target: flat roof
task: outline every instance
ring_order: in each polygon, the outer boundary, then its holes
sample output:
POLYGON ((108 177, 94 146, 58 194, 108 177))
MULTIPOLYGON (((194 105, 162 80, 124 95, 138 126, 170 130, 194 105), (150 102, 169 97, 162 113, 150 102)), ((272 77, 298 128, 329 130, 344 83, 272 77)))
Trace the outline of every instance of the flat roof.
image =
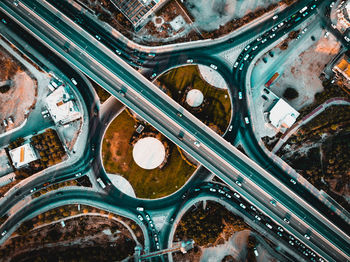
POLYGON ((344 55, 335 66, 334 68, 338 71, 342 73, 346 78, 350 79, 350 65, 348 61, 346 59, 345 55, 344 55))
POLYGON ((300 113, 297 111, 292 107, 285 101, 283 99, 279 99, 277 103, 272 107, 270 111, 269 118, 271 122, 272 125, 277 128, 288 128, 292 126, 295 122, 300 113))
POLYGON ((27 164, 33 161, 38 159, 38 158, 34 150, 30 144, 31 143, 28 143, 16 148, 9 151, 10 156, 14 166, 17 168, 18 168, 27 164))

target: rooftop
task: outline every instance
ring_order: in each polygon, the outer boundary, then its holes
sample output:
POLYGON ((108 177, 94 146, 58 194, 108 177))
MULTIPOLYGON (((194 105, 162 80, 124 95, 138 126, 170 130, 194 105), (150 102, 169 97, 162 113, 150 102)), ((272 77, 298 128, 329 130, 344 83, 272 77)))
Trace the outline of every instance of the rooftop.
POLYGON ((345 77, 350 80, 350 65, 348 59, 344 54, 340 59, 338 63, 334 66, 333 70, 340 73, 345 77))
POLYGON ((278 129, 283 133, 290 127, 294 124, 296 120, 299 115, 299 112, 297 111, 292 107, 285 101, 283 99, 279 99, 276 104, 272 107, 269 113, 269 118, 271 125, 278 129))
POLYGON ((17 168, 21 167, 33 161, 38 159, 38 158, 34 150, 30 144, 31 143, 28 143, 16 148, 9 151, 10 156, 14 166, 17 168))

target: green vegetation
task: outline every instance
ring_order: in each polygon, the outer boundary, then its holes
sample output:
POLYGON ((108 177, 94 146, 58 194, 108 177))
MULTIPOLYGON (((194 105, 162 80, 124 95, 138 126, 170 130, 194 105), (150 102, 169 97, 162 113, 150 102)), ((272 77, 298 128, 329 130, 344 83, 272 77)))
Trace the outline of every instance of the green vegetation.
POLYGON ((201 204, 198 207, 194 206, 187 211, 179 223, 175 233, 175 237, 174 241, 186 239, 193 239, 198 246, 206 246, 210 244, 219 243, 223 235, 226 241, 233 233, 247 229, 251 229, 244 221, 241 217, 235 215, 218 203, 212 201, 208 201, 205 209, 203 209, 201 204))
POLYGON ((171 194, 183 185, 196 169, 188 164, 182 158, 176 146, 155 130, 149 126, 145 126, 144 133, 148 130, 157 134, 157 138, 168 145, 169 153, 166 165, 162 168, 158 168, 151 170, 143 169, 136 164, 133 159, 132 152, 133 148, 131 144, 132 139, 135 134, 135 126, 141 123, 134 119, 124 110, 111 124, 106 132, 103 142, 102 150, 103 162, 106 172, 113 174, 120 174, 130 182, 134 190, 137 197, 146 198, 159 198, 171 194))
POLYGON ((104 89, 94 81, 92 79, 91 81, 89 81, 93 84, 92 85, 95 90, 97 94, 100 99, 101 104, 107 100, 111 95, 104 89))
POLYGON ((231 103, 229 94, 227 90, 217 88, 204 81, 201 76, 197 66, 186 66, 171 70, 158 78, 161 88, 167 90, 169 95, 193 114, 204 123, 209 126, 214 128, 219 134, 223 134, 229 123, 231 115, 231 103), (198 89, 204 94, 204 104, 201 110, 194 109, 188 106, 185 101, 187 92, 192 89, 198 89))
POLYGON ((142 231, 138 225, 132 220, 90 206, 82 205, 78 209, 78 205, 68 205, 55 208, 39 215, 30 220, 24 222, 17 230, 10 239, 5 242, 0 249, 0 257, 12 257, 13 261, 115 261, 119 261, 133 253, 135 245, 129 231, 121 224, 113 219, 123 220, 134 232, 139 242, 144 243, 142 231), (65 217, 65 228, 59 223, 50 224, 51 222, 56 221, 65 217), (106 229, 109 229, 114 236, 108 237, 101 232, 106 229), (75 241, 80 243, 66 247, 66 243, 71 243, 75 241), (96 213, 96 215, 81 215, 88 213, 96 213), (73 218, 68 217, 81 214, 80 216, 73 218), (93 242, 89 241, 91 237, 95 238, 93 242), (104 217, 99 216, 99 214, 104 215, 104 217))
POLYGON ((350 205, 343 197, 346 192, 350 177, 350 106, 344 106, 339 105, 328 108, 323 112, 301 128, 297 133, 292 136, 278 153, 286 161, 299 172, 311 183, 319 189, 322 189, 334 198, 345 208, 350 211, 350 205), (305 154, 303 150, 298 151, 308 144, 310 148, 305 154), (292 151, 294 154, 287 154, 292 151))
POLYGON ((33 196, 35 198, 39 197, 51 191, 56 190, 63 187, 72 186, 79 186, 92 187, 92 185, 88 177, 86 176, 82 176, 84 177, 81 177, 76 180, 71 180, 58 183, 48 186, 34 193, 33 196))
POLYGON ((299 95, 299 94, 296 89, 289 87, 284 91, 283 96, 283 97, 287 99, 288 100, 292 100, 298 97, 299 95))

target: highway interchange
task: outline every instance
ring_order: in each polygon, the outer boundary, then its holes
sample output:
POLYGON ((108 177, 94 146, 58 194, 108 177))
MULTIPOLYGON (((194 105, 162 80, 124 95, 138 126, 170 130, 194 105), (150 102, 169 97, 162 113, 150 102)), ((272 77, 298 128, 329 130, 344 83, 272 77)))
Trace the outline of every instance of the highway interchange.
MULTIPOLYGON (((257 219, 256 223, 268 223, 273 226, 273 233, 278 233, 276 222, 286 228, 327 260, 338 260, 349 259, 349 238, 342 232, 350 232, 348 224, 335 214, 331 215, 329 209, 300 185, 291 185, 289 176, 281 176, 285 172, 273 163, 260 148, 254 136, 251 126, 245 124, 243 119, 250 114, 244 99, 236 99, 239 89, 246 96, 245 83, 247 67, 253 56, 257 56, 263 48, 290 31, 308 17, 298 11, 308 2, 310 16, 320 8, 310 8, 314 5, 319 5, 318 1, 302 1, 280 14, 278 20, 271 19, 266 23, 262 23, 254 29, 264 33, 251 42, 240 55, 233 72, 217 58, 203 54, 203 48, 191 49, 190 45, 184 50, 172 53, 157 54, 153 59, 144 53, 134 51, 119 42, 106 32, 99 30, 104 46, 100 45, 96 38, 96 31, 89 31, 90 35, 76 31, 72 21, 56 22, 58 18, 35 1, 21 1, 29 7, 22 8, 22 4, 16 9, 10 0, 1 4, 1 9, 14 16, 27 27, 29 27, 26 17, 29 8, 35 7, 36 13, 45 18, 45 23, 31 19, 31 30, 35 35, 35 27, 47 28, 49 23, 58 25, 54 28, 71 41, 68 51, 64 40, 55 38, 47 29, 47 36, 37 34, 43 40, 49 38, 59 49, 58 53, 96 81, 180 146, 195 157, 205 166, 216 174, 230 186, 230 190, 234 189, 262 211, 255 215, 253 208, 249 213, 260 217, 263 212, 267 215, 261 222, 257 219), (135 58, 142 57, 142 63, 145 68, 151 68, 145 74, 148 79, 155 73, 159 75, 170 67, 185 64, 188 59, 192 59, 196 63, 217 65, 219 71, 228 82, 235 111, 231 124, 236 127, 225 135, 225 139, 234 144, 239 132, 244 144, 250 148, 250 157, 258 163, 260 167, 233 149, 231 145, 214 134, 172 101, 168 101, 146 80, 140 76, 134 77, 137 73, 120 60, 115 50, 121 51, 124 59, 135 64, 140 63, 135 58), (185 140, 180 141, 177 136, 181 129, 186 130, 185 140), (329 241, 340 253, 323 249, 328 246, 329 241), (97 66, 93 68, 82 60, 93 60, 97 66), (163 121, 173 128, 169 131, 161 125, 163 121), (279 204, 274 208, 269 202, 274 198, 279 204), (198 140, 201 144, 200 151, 192 143, 198 140), (310 242, 302 235, 312 232, 310 242), (151 114, 147 115, 146 111, 159 113, 158 119, 151 114), (304 197, 312 207, 302 205, 304 197), (182 111, 183 116, 180 120, 177 116, 177 111, 182 111), (236 184, 237 179, 243 182, 242 188, 236 184), (133 52, 131 60, 125 59, 130 57, 127 52, 133 52), (266 192, 260 192, 255 183, 266 192), (285 187, 290 187, 297 196, 285 187), (324 217, 330 220, 321 223, 324 217), (289 220, 289 224, 285 224, 284 218, 289 220), (334 223, 340 230, 333 226, 330 221, 334 223), (106 73, 106 77, 102 76, 101 72, 106 73), (269 169, 269 174, 262 169, 269 169), (82 48, 87 55, 81 53, 82 48), (124 97, 119 91, 126 93, 124 97), (287 193, 283 192, 279 187, 283 188, 287 193), (107 78, 114 78, 115 82, 107 78), (302 18, 295 22, 298 17, 302 18), (216 165, 222 163, 221 167, 216 165)), ((113 202, 116 197, 123 199, 121 207, 136 216, 135 207, 142 205, 148 210, 165 208, 174 204, 179 197, 196 197, 193 184, 188 183, 179 192, 163 200, 146 201, 136 200, 121 194, 116 188, 109 186, 104 200, 113 202)), ((74 167, 70 170, 64 169, 54 176, 63 179, 64 175, 73 177, 75 172, 88 170, 90 161, 99 150, 91 152, 91 147, 86 147, 85 160, 80 162, 79 167, 74 167)), ((104 126, 95 116, 90 119, 93 126, 88 144, 99 148, 100 137, 97 135, 104 126)), ((213 45, 211 50, 222 50, 246 41, 241 36, 219 45, 213 45)), ((18 190, 18 195, 28 192, 31 187, 43 183, 46 178, 40 178, 18 190)), ((283 233, 282 237, 295 251, 301 248, 300 255, 306 260, 312 257, 303 253, 305 248, 290 244, 289 236, 283 233)), ((45 206, 38 201, 25 208, 22 213, 33 214, 38 206, 45 206)), ((98 161, 94 161, 94 169, 96 176, 101 176, 108 182, 98 161)), ((203 188, 207 188, 210 194, 229 197, 219 191, 226 192, 217 185, 212 187, 217 191, 211 192, 207 183, 203 188)), ((75 192, 65 192, 63 196, 57 196, 57 200, 77 197, 75 192)), ((91 98, 84 98, 91 111, 95 111, 95 105, 91 98)), ((0 211, 6 211, 16 200, 9 199, 0 211)), ((78 88, 86 88, 84 80, 74 76, 79 82, 78 88)), ((16 214, 17 220, 11 220, 13 226, 26 215, 16 214)), ((96 200, 100 197, 83 193, 84 197, 96 200)), ((151 233, 150 239, 154 239, 154 230, 146 223, 151 233)), ((97 25, 90 21, 90 30, 96 30, 97 25)), ((240 203, 247 207, 251 206, 241 197, 240 203)), ((149 249, 158 249, 157 241, 152 244, 149 249)), ((163 239, 162 247, 166 247, 167 240, 163 239)), ((206 46, 206 54, 211 53, 206 46)), ((6 227, 11 229, 10 222, 6 227)), ((200 180, 193 179, 196 183, 200 180)), ((48 178, 51 174, 45 174, 48 178)))

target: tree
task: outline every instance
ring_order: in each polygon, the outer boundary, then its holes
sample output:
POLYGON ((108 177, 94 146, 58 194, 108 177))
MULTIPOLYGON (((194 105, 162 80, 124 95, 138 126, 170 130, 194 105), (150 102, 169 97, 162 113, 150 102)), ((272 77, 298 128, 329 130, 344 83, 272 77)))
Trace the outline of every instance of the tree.
POLYGON ((284 91, 283 96, 283 97, 287 99, 288 100, 292 100, 298 97, 299 93, 298 95, 297 89, 296 91, 294 88, 289 87, 284 91))

